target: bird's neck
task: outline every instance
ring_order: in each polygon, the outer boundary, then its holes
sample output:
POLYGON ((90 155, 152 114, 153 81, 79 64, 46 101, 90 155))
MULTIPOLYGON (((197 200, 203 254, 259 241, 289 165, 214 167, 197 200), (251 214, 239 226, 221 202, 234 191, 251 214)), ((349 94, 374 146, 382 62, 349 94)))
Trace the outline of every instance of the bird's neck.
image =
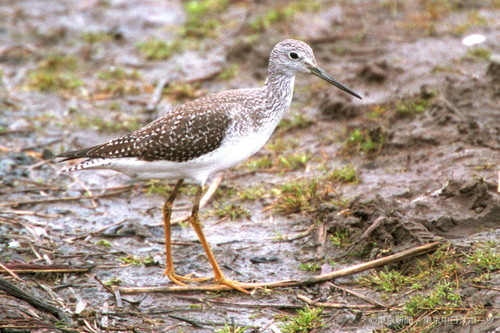
POLYGON ((292 101, 295 78, 295 75, 287 75, 280 73, 270 72, 266 80, 264 88, 266 96, 266 112, 271 113, 278 123, 282 118, 288 109, 292 101))

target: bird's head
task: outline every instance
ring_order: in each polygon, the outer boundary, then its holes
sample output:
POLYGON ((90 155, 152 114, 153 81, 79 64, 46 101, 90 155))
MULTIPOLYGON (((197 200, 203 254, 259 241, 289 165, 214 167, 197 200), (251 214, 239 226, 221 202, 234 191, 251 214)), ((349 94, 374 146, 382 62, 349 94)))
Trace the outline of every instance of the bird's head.
POLYGON ((360 99, 362 97, 346 87, 335 79, 326 71, 317 65, 313 51, 309 45, 301 41, 291 39, 287 39, 276 44, 271 53, 269 64, 269 72, 273 74, 273 72, 288 76, 294 76, 298 73, 310 73, 321 78, 340 89, 360 99))

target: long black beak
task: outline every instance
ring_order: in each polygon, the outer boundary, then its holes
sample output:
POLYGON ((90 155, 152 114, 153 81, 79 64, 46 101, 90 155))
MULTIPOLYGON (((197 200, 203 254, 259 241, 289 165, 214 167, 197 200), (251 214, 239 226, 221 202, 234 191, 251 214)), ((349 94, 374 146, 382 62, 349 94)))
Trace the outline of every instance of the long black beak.
POLYGON ((321 78, 335 86, 340 89, 360 99, 362 99, 362 97, 356 93, 346 87, 342 84, 336 80, 327 72, 323 69, 317 66, 310 68, 311 73, 321 78))

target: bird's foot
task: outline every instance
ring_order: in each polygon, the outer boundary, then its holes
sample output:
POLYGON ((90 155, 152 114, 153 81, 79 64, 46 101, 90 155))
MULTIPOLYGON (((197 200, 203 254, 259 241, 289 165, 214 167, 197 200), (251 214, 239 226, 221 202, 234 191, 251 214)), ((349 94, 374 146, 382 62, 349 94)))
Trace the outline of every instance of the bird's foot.
POLYGON ((216 283, 228 286, 231 288, 247 294, 250 294, 250 292, 246 290, 242 287, 240 282, 228 279, 227 279, 223 276, 220 278, 215 278, 216 283))
POLYGON ((195 274, 181 275, 176 274, 173 270, 166 269, 164 273, 164 275, 168 277, 173 283, 184 286, 187 284, 183 282, 201 282, 209 280, 211 278, 205 278, 201 277, 199 278, 195 278, 191 277, 195 274))

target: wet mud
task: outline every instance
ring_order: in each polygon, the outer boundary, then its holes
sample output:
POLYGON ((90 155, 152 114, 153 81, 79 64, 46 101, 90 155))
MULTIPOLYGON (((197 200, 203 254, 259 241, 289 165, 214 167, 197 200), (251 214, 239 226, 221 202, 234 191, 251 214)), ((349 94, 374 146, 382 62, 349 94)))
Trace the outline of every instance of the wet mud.
MULTIPOLYGON (((201 31, 183 2, 20 1, 0 3, 0 264, 0 332, 300 332, 285 325, 308 305, 296 295, 304 295, 316 301, 345 304, 345 308, 323 306, 321 325, 310 325, 302 332, 493 332, 498 329, 498 295, 500 120, 499 6, 493 2, 439 1, 398 2, 362 1, 353 6, 350 2, 320 1, 308 6, 299 1, 232 2, 218 11, 209 10, 204 22, 219 22, 201 31), (117 287, 172 286, 163 275, 165 259, 161 208, 170 188, 161 182, 142 182, 108 170, 61 174, 52 157, 62 152, 104 142, 135 129, 185 101, 219 90, 258 86, 265 80, 269 51, 276 42, 290 37, 304 40, 312 45, 319 64, 364 98, 360 102, 311 76, 298 76, 292 108, 267 145, 248 162, 224 173, 222 183, 202 212, 205 233, 226 276, 246 283, 304 279, 437 241, 444 245, 436 254, 428 254, 327 282, 287 288, 261 288, 247 296, 234 291, 116 294, 117 287), (442 308, 413 313, 408 309, 415 295, 428 295, 443 281, 452 285, 461 302, 443 301, 442 308), (366 281, 374 274, 395 270, 426 281, 422 288, 385 291, 366 281), (145 54, 138 45, 152 38, 174 43, 172 54, 159 60, 145 54), (493 265, 473 266, 471 257, 485 244, 493 250, 493 265), (415 269, 436 259, 435 280, 415 269), (484 43, 464 46, 463 38, 474 33, 485 35, 484 43), (359 292, 377 303, 373 308, 357 308, 353 305, 375 305, 337 287, 359 292), (155 90, 163 79, 166 83, 158 106, 154 101, 155 90), (347 178, 334 172, 347 167, 355 171, 355 178, 347 178), (444 273, 442 267, 455 267, 444 273)), ((212 271, 192 227, 183 222, 173 225, 174 255, 177 273, 210 276, 212 271)), ((188 186, 176 203, 174 218, 188 215, 194 194, 188 186)))

